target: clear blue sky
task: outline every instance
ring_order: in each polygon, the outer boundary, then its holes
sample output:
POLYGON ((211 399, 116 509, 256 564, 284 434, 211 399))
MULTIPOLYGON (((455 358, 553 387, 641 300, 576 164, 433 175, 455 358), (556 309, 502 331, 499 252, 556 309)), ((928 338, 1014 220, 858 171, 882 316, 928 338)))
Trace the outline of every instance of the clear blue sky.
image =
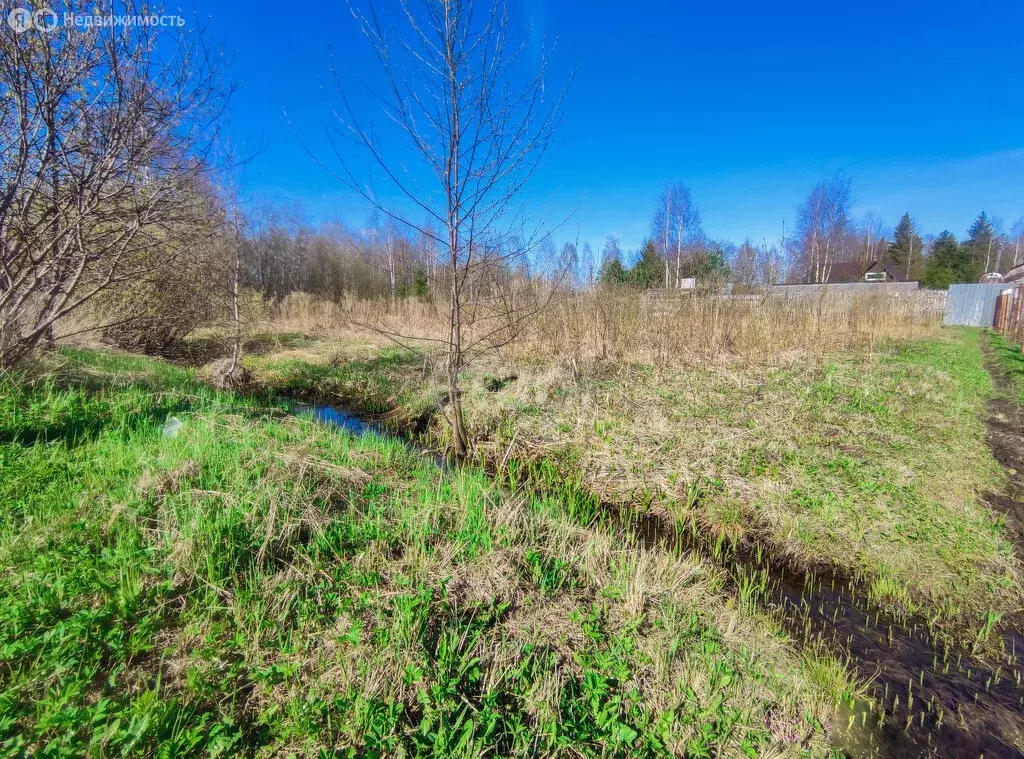
MULTIPOLYGON (((853 179, 856 219, 870 210, 891 227, 909 209, 923 232, 938 233, 947 227, 960 236, 982 208, 1010 224, 1024 214, 1024 2, 750 2, 612 2, 608 0, 509 0, 513 18, 559 40, 553 69, 564 76, 574 63, 579 66, 568 100, 558 150, 529 188, 530 203, 551 202, 555 218, 575 208, 574 219, 555 236, 591 242, 596 252, 607 234, 619 235, 625 249, 637 248, 647 233, 658 193, 667 180, 679 177, 691 185, 709 236, 741 242, 745 238, 777 240, 783 219, 791 225, 798 204, 814 182, 841 168, 853 179)), ((239 83, 231 114, 237 140, 265 146, 244 173, 247 189, 270 199, 300 203, 313 221, 337 217, 358 228, 369 216, 366 206, 310 160, 305 150, 330 157, 323 130, 338 99, 329 72, 331 43, 339 63, 358 75, 375 65, 343 2, 315 8, 230 0, 206 7, 211 31, 225 45, 228 76, 239 83)), ((354 88, 350 90, 360 107, 373 108, 354 88)))

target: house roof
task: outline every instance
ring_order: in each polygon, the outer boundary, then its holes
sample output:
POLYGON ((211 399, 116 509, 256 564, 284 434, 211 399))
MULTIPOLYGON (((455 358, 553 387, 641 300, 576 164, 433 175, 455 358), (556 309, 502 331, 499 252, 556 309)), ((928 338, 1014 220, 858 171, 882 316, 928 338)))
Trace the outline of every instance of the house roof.
POLYGON ((1024 279, 1024 264, 1020 264, 1009 269, 1003 277, 1003 282, 1016 282, 1024 279))
POLYGON ((890 263, 882 264, 875 259, 868 262, 848 261, 834 263, 831 268, 828 283, 834 283, 853 282, 862 280, 868 272, 885 272, 887 281, 898 282, 906 281, 906 277, 901 274, 899 267, 890 263))

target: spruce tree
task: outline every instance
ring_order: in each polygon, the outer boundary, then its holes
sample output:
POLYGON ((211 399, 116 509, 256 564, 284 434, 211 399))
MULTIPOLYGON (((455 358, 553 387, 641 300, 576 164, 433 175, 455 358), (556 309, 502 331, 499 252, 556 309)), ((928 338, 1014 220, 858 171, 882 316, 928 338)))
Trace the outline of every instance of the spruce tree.
POLYGON ((598 280, 601 285, 619 285, 624 283, 627 278, 627 272, 620 259, 616 257, 605 259, 600 269, 598 276, 598 280))
POLYGON ((904 279, 910 280, 921 275, 923 255, 923 242, 908 211, 901 218, 895 229, 892 243, 888 246, 887 255, 887 262, 896 265, 904 279))
POLYGON ((964 247, 960 245, 956 237, 946 230, 935 241, 932 247, 931 256, 927 264, 923 279, 925 286, 932 288, 945 289, 954 283, 960 282, 975 281, 970 278, 972 273, 970 261, 964 247))
POLYGON ((982 211, 968 231, 968 240, 963 244, 971 265, 970 276, 967 281, 975 281, 993 266, 993 257, 998 253, 996 245, 995 232, 987 213, 982 211))
POLYGON ((653 241, 647 240, 643 248, 640 257, 629 273, 629 280, 634 284, 644 289, 655 287, 662 281, 665 264, 659 255, 653 241))

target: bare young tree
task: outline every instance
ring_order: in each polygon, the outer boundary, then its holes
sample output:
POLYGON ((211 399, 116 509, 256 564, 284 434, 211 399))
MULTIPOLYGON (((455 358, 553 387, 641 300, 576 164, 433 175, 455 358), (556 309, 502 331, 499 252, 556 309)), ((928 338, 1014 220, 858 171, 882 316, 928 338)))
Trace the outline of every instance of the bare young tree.
POLYGON ((784 256, 776 246, 768 247, 766 239, 762 238, 761 246, 759 247, 757 269, 759 273, 759 281, 766 286, 771 286, 779 284, 783 280, 784 256))
MULTIPOLYGON (((201 184, 225 96, 200 35, 179 28, 139 22, 88 28, 73 26, 17 31, 7 24, 0 25, 0 368, 12 366, 51 334, 55 323, 114 287, 152 275, 155 267, 167 267, 205 240, 200 230, 206 207, 201 184)), ((72 2, 51 3, 57 18, 76 13, 143 19, 143 10, 132 3, 115 7, 108 1, 81 7, 72 2)))
POLYGON ((843 259, 850 226, 849 212, 852 202, 851 182, 844 174, 838 172, 825 181, 818 183, 798 210, 797 235, 799 241, 800 263, 806 281, 810 283, 823 283, 828 281, 834 263, 843 259))
MULTIPOLYGON (((530 256, 543 238, 538 219, 519 205, 516 198, 550 151, 553 135, 560 122, 564 88, 550 97, 545 85, 547 56, 524 80, 526 38, 513 34, 504 1, 496 0, 484 4, 470 0, 400 0, 349 5, 379 64, 385 86, 377 96, 386 120, 416 158, 416 167, 385 149, 369 122, 357 114, 338 83, 343 104, 339 137, 352 139, 380 170, 392 193, 396 191, 427 223, 411 223, 398 208, 381 200, 374 188, 359 179, 336 144, 341 170, 335 174, 390 218, 413 228, 436 244, 444 260, 437 279, 447 290, 448 312, 446 330, 431 339, 445 350, 449 414, 455 456, 464 457, 470 445, 462 408, 460 374, 474 355, 511 340, 540 306, 529 284, 530 256)), ((407 342, 410 336, 388 332, 391 338, 407 342)))
MULTIPOLYGON (((224 378, 230 383, 239 373, 243 343, 243 325, 242 290, 245 267, 244 256, 248 249, 243 244, 245 233, 246 221, 241 209, 239 199, 239 181, 229 174, 229 180, 221 192, 223 199, 223 217, 216 245, 219 255, 215 260, 212 279, 226 300, 231 333, 231 353, 224 378)), ((229 152, 227 157, 229 166, 235 166, 234 155, 229 152)))
POLYGON ((733 257, 731 265, 732 280, 735 286, 742 291, 748 291, 753 290, 758 281, 760 257, 758 250, 748 238, 736 251, 733 257))
POLYGON ((660 249, 665 261, 664 288, 668 289, 673 286, 677 288, 681 286, 685 260, 703 237, 700 214, 693 200, 691 190, 681 181, 668 182, 660 197, 652 222, 652 237, 660 249))
POLYGON ((883 221, 869 211, 864 217, 860 225, 860 234, 856 250, 856 258, 859 263, 866 265, 874 261, 882 261, 887 251, 888 245, 886 237, 886 231, 883 221))

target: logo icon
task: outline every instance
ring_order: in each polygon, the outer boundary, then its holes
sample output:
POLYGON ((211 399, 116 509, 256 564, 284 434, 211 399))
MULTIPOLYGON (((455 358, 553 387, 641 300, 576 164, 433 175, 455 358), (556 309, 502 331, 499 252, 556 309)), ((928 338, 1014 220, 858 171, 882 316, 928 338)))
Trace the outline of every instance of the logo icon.
POLYGON ((49 32, 56 28, 58 24, 57 14, 49 8, 43 8, 35 12, 33 19, 35 27, 40 31, 45 32, 49 32))
POLYGON ((7 15, 7 20, 8 24, 16 34, 20 34, 32 28, 33 24, 33 20, 31 11, 25 8, 15 8, 7 15))

